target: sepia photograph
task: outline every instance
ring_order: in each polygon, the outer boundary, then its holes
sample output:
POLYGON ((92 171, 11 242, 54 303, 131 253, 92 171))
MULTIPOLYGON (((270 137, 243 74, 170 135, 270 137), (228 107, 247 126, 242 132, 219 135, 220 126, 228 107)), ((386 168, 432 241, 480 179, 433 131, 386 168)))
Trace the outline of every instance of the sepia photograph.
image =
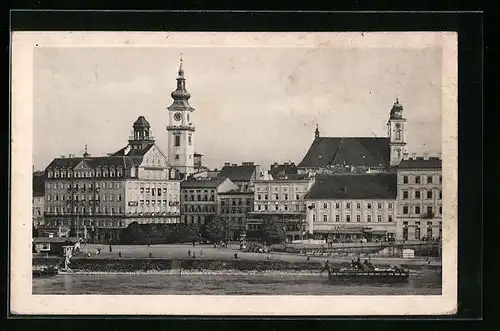
POLYGON ((457 283, 457 39, 454 33, 371 32, 327 33, 126 33, 17 32, 13 34, 12 77, 12 116, 13 140, 11 246, 11 305, 18 313, 69 314, 303 314, 444 314, 456 311, 457 283))

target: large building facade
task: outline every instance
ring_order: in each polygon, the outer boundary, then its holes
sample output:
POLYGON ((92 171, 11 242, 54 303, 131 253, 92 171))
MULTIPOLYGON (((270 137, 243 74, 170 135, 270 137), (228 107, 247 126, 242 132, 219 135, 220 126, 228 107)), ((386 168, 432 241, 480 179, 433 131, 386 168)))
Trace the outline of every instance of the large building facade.
POLYGON ((55 158, 45 170, 45 214, 47 230, 52 230, 86 238, 99 242, 116 242, 119 238, 120 230, 132 222, 145 223, 177 223, 180 218, 180 183, 178 172, 168 165, 165 155, 158 149, 150 132, 150 124, 141 115, 133 125, 133 135, 129 139, 128 145, 111 155, 100 157, 92 157, 86 151, 82 157, 55 158))
POLYGON ((220 203, 219 196, 221 193, 238 190, 238 187, 227 178, 212 178, 208 179, 190 179, 182 181, 181 186, 181 204, 182 222, 188 224, 205 224, 212 218, 220 214, 220 203))
POLYGON ((219 193, 220 209, 220 215, 225 223, 228 227, 228 238, 232 240, 238 240, 246 235, 247 217, 248 213, 253 212, 254 198, 254 191, 242 191, 239 189, 225 192, 219 193))
POLYGON ((286 227, 286 231, 287 241, 303 239, 306 231, 306 196, 315 179, 302 175, 289 175, 286 179, 266 180, 259 180, 254 182, 255 187, 254 196, 254 207, 252 212, 248 214, 247 225, 248 230, 252 231, 256 231, 261 228, 263 223, 273 218, 277 218, 285 223, 286 227))
POLYGON ((443 203, 442 198, 442 162, 440 157, 420 157, 412 156, 412 158, 402 160, 397 170, 398 190, 398 227, 397 236, 398 240, 428 240, 437 239, 442 237, 442 220, 443 212, 442 207, 443 203))
POLYGON ((307 203, 308 232, 316 239, 348 241, 361 239, 385 241, 395 239, 396 235, 396 174, 360 174, 358 175, 339 175, 317 176, 314 184, 306 197, 307 203))

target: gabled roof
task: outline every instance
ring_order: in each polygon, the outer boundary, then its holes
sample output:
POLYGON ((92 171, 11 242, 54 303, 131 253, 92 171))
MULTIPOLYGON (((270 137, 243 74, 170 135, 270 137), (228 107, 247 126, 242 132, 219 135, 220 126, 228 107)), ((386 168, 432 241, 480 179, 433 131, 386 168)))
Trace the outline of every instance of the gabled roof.
POLYGON ((315 181, 306 197, 308 199, 392 199, 396 199, 397 193, 397 174, 361 174, 359 175, 340 175, 320 176, 316 177, 315 181))
POLYGON ((418 159, 414 159, 402 160, 399 165, 397 169, 417 169, 415 168, 422 169, 441 169, 442 167, 442 160, 438 158, 430 158, 426 160, 424 159, 420 159, 416 158, 418 159))
POLYGON ((33 196, 38 196, 36 197, 44 196, 45 190, 45 186, 44 182, 45 176, 44 172, 34 172, 33 175, 33 196))
POLYGON ((250 181, 254 175, 256 170, 256 166, 252 165, 235 165, 231 166, 224 166, 221 170, 218 176, 224 178, 228 178, 232 181, 250 181))
POLYGON ((305 168, 320 168, 338 165, 364 166, 369 167, 388 167, 390 163, 390 155, 389 138, 367 137, 316 137, 303 159, 298 165, 298 167, 305 168))
POLYGON ((137 157, 141 157, 141 158, 155 145, 152 143, 141 149, 129 149, 129 151, 125 154, 126 149, 127 151, 128 146, 124 147, 112 155, 113 156, 120 156, 137 157))
POLYGON ((227 178, 213 178, 209 179, 189 179, 181 182, 181 189, 188 188, 216 188, 222 184, 227 178))

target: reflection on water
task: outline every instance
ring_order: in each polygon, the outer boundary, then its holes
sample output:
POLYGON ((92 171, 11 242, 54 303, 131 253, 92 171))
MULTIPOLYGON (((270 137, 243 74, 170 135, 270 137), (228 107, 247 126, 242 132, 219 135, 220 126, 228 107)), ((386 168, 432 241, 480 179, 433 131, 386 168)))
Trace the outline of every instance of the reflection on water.
POLYGON ((51 278, 33 279, 33 294, 93 294, 166 295, 170 294, 201 295, 334 295, 441 295, 441 276, 438 270, 423 270, 414 271, 407 282, 391 284, 355 284, 349 283, 333 284, 324 276, 314 275, 292 276, 221 276, 199 275, 182 276, 151 274, 87 274, 61 275, 51 278))

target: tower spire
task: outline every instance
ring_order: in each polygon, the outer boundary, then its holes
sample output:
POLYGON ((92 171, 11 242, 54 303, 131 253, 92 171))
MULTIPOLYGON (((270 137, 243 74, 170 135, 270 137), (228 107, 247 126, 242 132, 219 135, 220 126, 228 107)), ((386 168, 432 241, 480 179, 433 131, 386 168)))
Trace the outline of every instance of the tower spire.
POLYGON ((83 155, 85 157, 89 157, 90 155, 88 152, 87 144, 83 145, 85 146, 85 151, 83 155))
POLYGON ((320 133, 318 124, 316 124, 315 135, 316 138, 319 138, 320 137, 320 133))
POLYGON ((182 55, 183 57, 183 53, 180 53, 180 59, 179 72, 178 70, 179 77, 183 77, 184 73, 184 71, 182 67, 183 62, 182 55))

